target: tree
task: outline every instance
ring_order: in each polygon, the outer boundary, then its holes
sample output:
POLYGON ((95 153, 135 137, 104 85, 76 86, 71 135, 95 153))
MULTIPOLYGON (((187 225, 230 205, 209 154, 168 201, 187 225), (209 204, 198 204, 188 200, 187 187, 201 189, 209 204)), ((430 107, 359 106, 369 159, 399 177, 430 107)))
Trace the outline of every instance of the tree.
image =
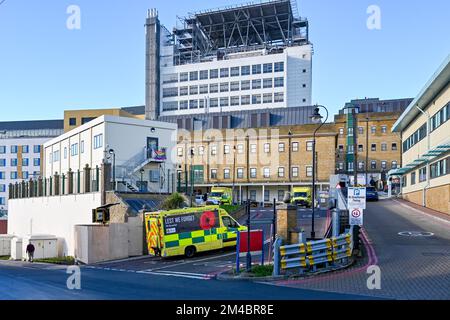
POLYGON ((168 197, 161 205, 161 209, 166 210, 172 210, 182 208, 186 206, 187 200, 184 196, 179 193, 174 193, 168 197))

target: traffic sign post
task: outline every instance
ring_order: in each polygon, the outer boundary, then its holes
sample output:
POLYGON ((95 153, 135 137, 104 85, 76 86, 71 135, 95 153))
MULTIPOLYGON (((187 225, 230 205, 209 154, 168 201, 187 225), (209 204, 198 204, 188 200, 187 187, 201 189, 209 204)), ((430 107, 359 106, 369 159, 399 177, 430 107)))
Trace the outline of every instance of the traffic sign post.
POLYGON ((366 188, 348 188, 348 208, 350 212, 353 208, 367 209, 366 208, 366 188))
POLYGON ((353 208, 349 210, 349 221, 351 226, 362 226, 363 224, 363 209, 361 208, 353 208))

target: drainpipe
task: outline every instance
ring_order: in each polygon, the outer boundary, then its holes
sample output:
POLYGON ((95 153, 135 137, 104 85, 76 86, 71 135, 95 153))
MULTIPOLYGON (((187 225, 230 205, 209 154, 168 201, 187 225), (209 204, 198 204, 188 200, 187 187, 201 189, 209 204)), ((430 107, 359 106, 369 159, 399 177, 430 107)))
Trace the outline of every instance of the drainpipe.
MULTIPOLYGON (((416 106, 416 107, 420 112, 426 116, 427 116, 427 154, 430 150, 430 141, 431 125, 430 116, 429 112, 422 109, 417 105, 416 106)), ((430 171, 430 164, 428 160, 427 162, 427 167, 426 165, 427 170, 426 174, 427 182, 423 189, 423 195, 422 200, 423 198, 422 205, 424 207, 426 207, 426 191, 430 186, 430 176, 431 178, 430 171)))

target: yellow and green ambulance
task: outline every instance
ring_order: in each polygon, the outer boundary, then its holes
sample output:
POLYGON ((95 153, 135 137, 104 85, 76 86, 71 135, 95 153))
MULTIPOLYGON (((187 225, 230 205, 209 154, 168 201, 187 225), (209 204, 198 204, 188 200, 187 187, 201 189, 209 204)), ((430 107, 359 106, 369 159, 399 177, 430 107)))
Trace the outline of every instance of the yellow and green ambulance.
POLYGON ((149 254, 155 256, 168 257, 184 255, 188 257, 192 257, 198 252, 202 252, 214 250, 236 245, 237 232, 247 230, 247 227, 241 225, 236 221, 223 209, 218 206, 208 206, 204 207, 198 207, 155 212, 145 214, 145 223, 146 227, 147 243, 149 254))

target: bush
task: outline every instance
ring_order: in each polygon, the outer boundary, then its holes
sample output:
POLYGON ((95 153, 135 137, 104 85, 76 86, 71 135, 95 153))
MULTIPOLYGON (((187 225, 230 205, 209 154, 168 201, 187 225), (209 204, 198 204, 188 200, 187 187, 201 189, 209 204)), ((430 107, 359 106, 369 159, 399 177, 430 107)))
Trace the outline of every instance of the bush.
POLYGON ((252 268, 251 273, 256 277, 264 277, 271 276, 273 272, 273 265, 267 265, 261 266, 263 265, 258 265, 253 267, 252 268))
POLYGON ((185 197, 179 193, 174 193, 168 197, 161 205, 161 209, 166 210, 171 210, 183 208, 185 206, 187 201, 185 197))
POLYGON ((0 260, 9 260, 10 258, 10 256, 0 256, 0 260))
POLYGON ((37 262, 46 263, 64 265, 73 265, 75 264, 75 260, 74 257, 68 256, 67 257, 55 258, 39 259, 35 259, 32 261, 37 262))

